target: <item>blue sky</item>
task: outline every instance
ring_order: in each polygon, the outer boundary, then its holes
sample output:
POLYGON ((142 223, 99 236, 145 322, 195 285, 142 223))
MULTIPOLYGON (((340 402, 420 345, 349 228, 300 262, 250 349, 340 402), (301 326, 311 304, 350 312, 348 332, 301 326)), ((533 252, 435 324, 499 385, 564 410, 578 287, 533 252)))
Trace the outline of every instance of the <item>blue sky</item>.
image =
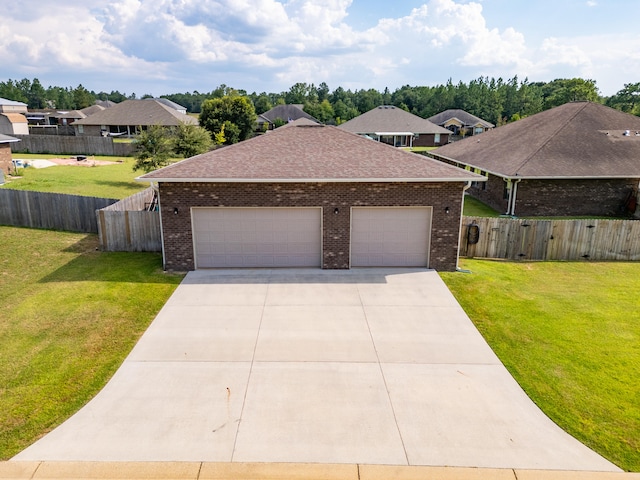
POLYGON ((606 0, 393 0, 109 0, 59 0, 45 3, 40 0, 24 0, 5 5, 0 19, 0 80, 38 78, 43 84, 74 87, 80 84, 91 90, 156 95, 193 91, 208 92, 222 84, 252 92, 283 92, 298 82, 318 84, 325 81, 331 88, 394 90, 404 85, 439 85, 449 80, 466 82, 482 76, 550 81, 556 78, 580 77, 595 80, 603 95, 613 95, 627 83, 640 82, 640 36, 637 32, 637 1, 606 0))

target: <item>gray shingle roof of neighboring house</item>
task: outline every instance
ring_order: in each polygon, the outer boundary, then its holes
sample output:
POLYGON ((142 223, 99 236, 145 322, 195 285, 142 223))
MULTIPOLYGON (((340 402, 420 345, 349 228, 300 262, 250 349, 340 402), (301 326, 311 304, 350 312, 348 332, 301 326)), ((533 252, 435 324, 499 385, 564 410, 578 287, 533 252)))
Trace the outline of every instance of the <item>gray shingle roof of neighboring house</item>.
POLYGON ((91 106, 84 108, 80 110, 85 116, 89 116, 104 110, 106 108, 104 107, 96 104, 91 106))
POLYGON ((17 142, 21 140, 19 139, 8 135, 2 134, 0 134, 0 143, 8 143, 17 142))
POLYGON ((336 182, 395 181, 422 182, 449 181, 461 182, 479 180, 483 177, 418 154, 411 153, 343 131, 335 127, 309 123, 308 119, 292 123, 257 137, 185 160, 142 176, 140 180, 170 182, 276 182, 332 181, 336 182))
POLYGON ((170 126, 176 126, 182 123, 189 124, 197 124, 198 122, 196 118, 181 113, 155 100, 149 99, 147 100, 127 100, 88 117, 74 122, 74 125, 90 125, 149 126, 153 125, 170 126))
POLYGON ((466 127, 480 125, 486 128, 493 128, 495 125, 469 113, 461 109, 449 109, 430 117, 427 119, 433 123, 441 126, 451 119, 454 118, 458 119, 461 124, 466 127))
POLYGON ((98 105, 104 108, 109 108, 114 106, 118 104, 117 103, 109 100, 96 100, 94 105, 98 105))
POLYGON ((439 148, 431 153, 436 156, 440 156, 496 174, 512 178, 640 178, 640 118, 597 103, 587 102, 571 102, 489 131, 439 148))
POLYGON ((301 118, 305 118, 313 121, 319 123, 317 119, 303 111, 303 105, 299 104, 288 104, 286 105, 278 105, 260 115, 265 118, 271 123, 274 123, 278 118, 287 122, 290 120, 294 121, 301 118))
POLYGON ((155 100, 161 103, 182 113, 186 114, 187 110, 184 106, 178 104, 166 98, 155 98, 151 100, 155 100))
POLYGON ((410 113, 400 108, 393 106, 384 105, 377 107, 354 118, 340 125, 338 128, 350 132, 358 134, 389 133, 437 134, 450 134, 452 132, 425 119, 410 113))

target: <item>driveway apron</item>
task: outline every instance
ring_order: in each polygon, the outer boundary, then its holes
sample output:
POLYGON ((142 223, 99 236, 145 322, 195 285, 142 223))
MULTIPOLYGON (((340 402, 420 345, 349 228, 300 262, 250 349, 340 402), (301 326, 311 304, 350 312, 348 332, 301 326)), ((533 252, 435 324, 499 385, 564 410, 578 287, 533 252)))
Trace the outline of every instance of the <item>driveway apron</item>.
POLYGON ((344 463, 612 471, 618 468, 558 428, 528 398, 487 345, 435 271, 415 269, 357 269, 345 271, 298 269, 294 270, 201 270, 188 274, 106 387, 73 417, 16 456, 13 460, 86 461, 170 461, 344 463))

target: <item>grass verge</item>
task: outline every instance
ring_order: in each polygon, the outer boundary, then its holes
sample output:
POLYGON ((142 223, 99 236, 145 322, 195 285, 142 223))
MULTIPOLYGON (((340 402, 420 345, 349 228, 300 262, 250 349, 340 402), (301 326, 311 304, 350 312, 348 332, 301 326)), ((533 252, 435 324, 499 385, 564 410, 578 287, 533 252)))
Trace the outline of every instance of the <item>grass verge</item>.
POLYGON ((115 371, 181 280, 183 276, 166 274, 161 269, 161 255, 150 253, 110 253, 97 251, 98 242, 96 235, 90 235, 6 227, 0 227, 0 306, 0 444, 0 460, 8 459, 69 417, 98 392, 115 371))
POLYGON ((635 263, 576 263, 559 262, 516 263, 461 259, 461 268, 472 270, 472 274, 442 273, 441 276, 472 320, 510 372, 536 404, 553 420, 566 431, 625 470, 640 472, 640 330, 637 308, 640 289, 639 265, 635 263))

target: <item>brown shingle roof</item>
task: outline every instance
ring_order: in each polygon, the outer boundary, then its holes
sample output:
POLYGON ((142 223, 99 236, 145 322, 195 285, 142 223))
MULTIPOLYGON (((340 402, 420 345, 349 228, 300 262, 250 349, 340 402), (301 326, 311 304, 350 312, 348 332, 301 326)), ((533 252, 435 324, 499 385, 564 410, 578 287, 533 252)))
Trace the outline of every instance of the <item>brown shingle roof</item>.
POLYGON ((145 126, 158 125, 165 126, 176 126, 182 123, 191 124, 198 124, 197 120, 193 117, 181 113, 172 108, 168 107, 153 99, 146 99, 142 100, 128 100, 96 113, 86 118, 74 122, 74 125, 111 125, 128 126, 126 125, 145 126))
POLYGON ((85 116, 89 116, 102 111, 106 108, 104 107, 96 104, 82 109, 80 110, 85 116))
POLYGON ((20 113, 2 113, 2 115, 6 117, 12 124, 27 123, 28 123, 26 118, 24 114, 20 113))
POLYGON ((478 180, 482 177, 421 155, 411 153, 328 126, 301 124, 295 122, 268 133, 234 145, 196 156, 142 176, 140 180, 153 181, 211 181, 228 182, 251 181, 370 181, 374 180, 393 181, 465 181, 478 180))
POLYGON ((358 134, 388 133, 395 132, 401 133, 410 132, 416 134, 451 134, 450 131, 416 115, 412 114, 394 106, 379 106, 352 119, 340 125, 338 128, 350 132, 358 134))
POLYGON ((494 124, 490 123, 461 109, 449 109, 428 118, 428 120, 437 125, 442 125, 451 119, 454 118, 458 119, 464 126, 471 126, 480 125, 486 128, 493 128, 494 124))
POLYGON ((305 118, 313 121, 319 124, 318 120, 303 110, 303 105, 295 104, 287 104, 283 105, 278 105, 260 115, 273 124, 278 118, 286 122, 290 120, 293 121, 297 120, 301 118, 305 118))
POLYGON ((640 177, 640 117, 627 114, 600 104, 588 102, 572 102, 492 130, 442 147, 430 152, 436 156, 440 156, 507 177, 535 178, 580 177, 605 178, 630 178, 640 177), (630 135, 623 135, 629 129, 630 135))

